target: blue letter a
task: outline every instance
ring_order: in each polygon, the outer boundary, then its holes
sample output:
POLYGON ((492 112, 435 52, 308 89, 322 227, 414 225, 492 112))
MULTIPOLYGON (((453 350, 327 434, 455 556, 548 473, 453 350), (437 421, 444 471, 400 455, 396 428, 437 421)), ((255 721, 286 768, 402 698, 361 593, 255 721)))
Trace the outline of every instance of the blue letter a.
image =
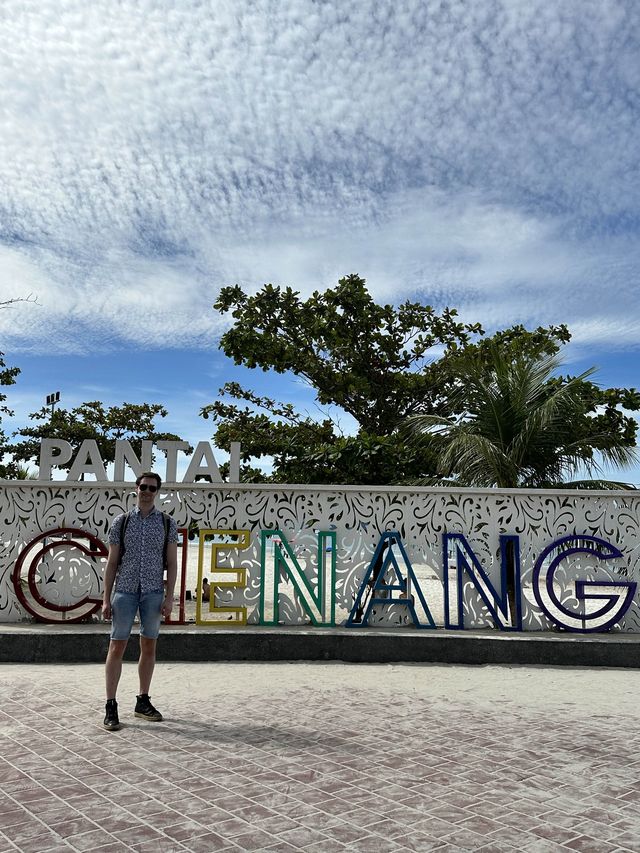
POLYGON ((416 628, 435 628, 435 624, 404 547, 399 532, 385 532, 381 538, 360 586, 345 627, 367 626, 370 613, 375 605, 382 606, 392 604, 400 604, 407 607, 416 628), (413 589, 418 597, 425 618, 421 621, 418 617, 412 595, 413 589), (403 575, 395 552, 398 552, 406 570, 407 578, 403 575), (365 604, 364 599, 368 588, 370 593, 365 604), (399 597, 393 597, 393 592, 401 592, 399 597), (383 593, 388 597, 381 597, 383 593), (361 613, 361 620, 357 619, 361 613))

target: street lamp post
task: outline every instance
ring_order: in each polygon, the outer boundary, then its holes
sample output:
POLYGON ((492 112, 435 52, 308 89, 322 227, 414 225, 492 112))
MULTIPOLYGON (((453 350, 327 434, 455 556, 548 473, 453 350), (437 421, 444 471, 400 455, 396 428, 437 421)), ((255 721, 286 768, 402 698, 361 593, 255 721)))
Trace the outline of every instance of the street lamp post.
POLYGON ((55 406, 60 400, 60 392, 58 391, 47 395, 46 402, 46 406, 51 406, 51 419, 54 412, 55 406))

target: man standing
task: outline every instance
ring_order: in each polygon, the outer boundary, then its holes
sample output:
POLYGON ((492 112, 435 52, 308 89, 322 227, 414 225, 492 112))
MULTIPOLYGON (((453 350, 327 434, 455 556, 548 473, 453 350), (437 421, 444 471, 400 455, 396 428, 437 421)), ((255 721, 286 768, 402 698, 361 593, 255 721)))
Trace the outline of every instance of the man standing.
POLYGON ((106 663, 106 712, 103 726, 113 732, 120 728, 116 695, 122 668, 122 660, 136 614, 140 613, 140 652, 138 668, 140 690, 134 712, 136 717, 150 721, 162 721, 162 714, 151 704, 149 693, 156 657, 156 645, 162 616, 167 618, 171 615, 177 570, 177 549, 178 533, 175 521, 155 508, 156 494, 161 485, 161 478, 156 473, 143 473, 136 480, 137 506, 133 511, 117 516, 109 532, 109 550, 105 575, 102 613, 105 619, 112 619, 111 637, 106 663), (164 566, 167 570, 166 588, 164 582, 164 566))

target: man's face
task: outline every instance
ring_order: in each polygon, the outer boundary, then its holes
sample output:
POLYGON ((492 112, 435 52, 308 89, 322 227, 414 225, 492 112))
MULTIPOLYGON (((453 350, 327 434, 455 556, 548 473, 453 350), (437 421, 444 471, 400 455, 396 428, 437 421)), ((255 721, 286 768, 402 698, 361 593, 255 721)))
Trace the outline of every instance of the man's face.
POLYGON ((157 481, 153 478, 144 477, 137 487, 137 495, 138 505, 142 508, 148 508, 153 506, 157 492, 157 481))

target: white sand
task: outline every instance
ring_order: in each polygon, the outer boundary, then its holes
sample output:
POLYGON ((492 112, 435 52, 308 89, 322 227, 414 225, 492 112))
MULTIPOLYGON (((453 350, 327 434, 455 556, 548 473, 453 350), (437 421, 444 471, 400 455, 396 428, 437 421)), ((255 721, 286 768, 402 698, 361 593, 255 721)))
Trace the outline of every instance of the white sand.
MULTIPOLYGON (((262 702, 281 701, 287 694, 310 695, 337 691, 347 703, 351 691, 374 693, 393 704, 393 697, 401 696, 440 701, 452 700, 487 707, 503 706, 512 713, 520 707, 529 711, 551 708, 561 711, 569 722, 572 717, 638 715, 638 696, 640 692, 640 671, 602 668, 560 668, 517 666, 452 666, 425 664, 265 663, 159 663, 156 669, 153 694, 159 697, 172 697, 172 701, 199 699, 212 705, 221 694, 238 700, 259 694, 262 702)), ((2 669, 11 683, 36 677, 47 683, 63 682, 72 690, 82 687, 88 697, 101 697, 103 689, 103 667, 97 664, 57 665, 41 665, 5 664, 2 669)), ((125 662, 120 690, 122 694, 137 692, 137 672, 135 664, 125 662)))

